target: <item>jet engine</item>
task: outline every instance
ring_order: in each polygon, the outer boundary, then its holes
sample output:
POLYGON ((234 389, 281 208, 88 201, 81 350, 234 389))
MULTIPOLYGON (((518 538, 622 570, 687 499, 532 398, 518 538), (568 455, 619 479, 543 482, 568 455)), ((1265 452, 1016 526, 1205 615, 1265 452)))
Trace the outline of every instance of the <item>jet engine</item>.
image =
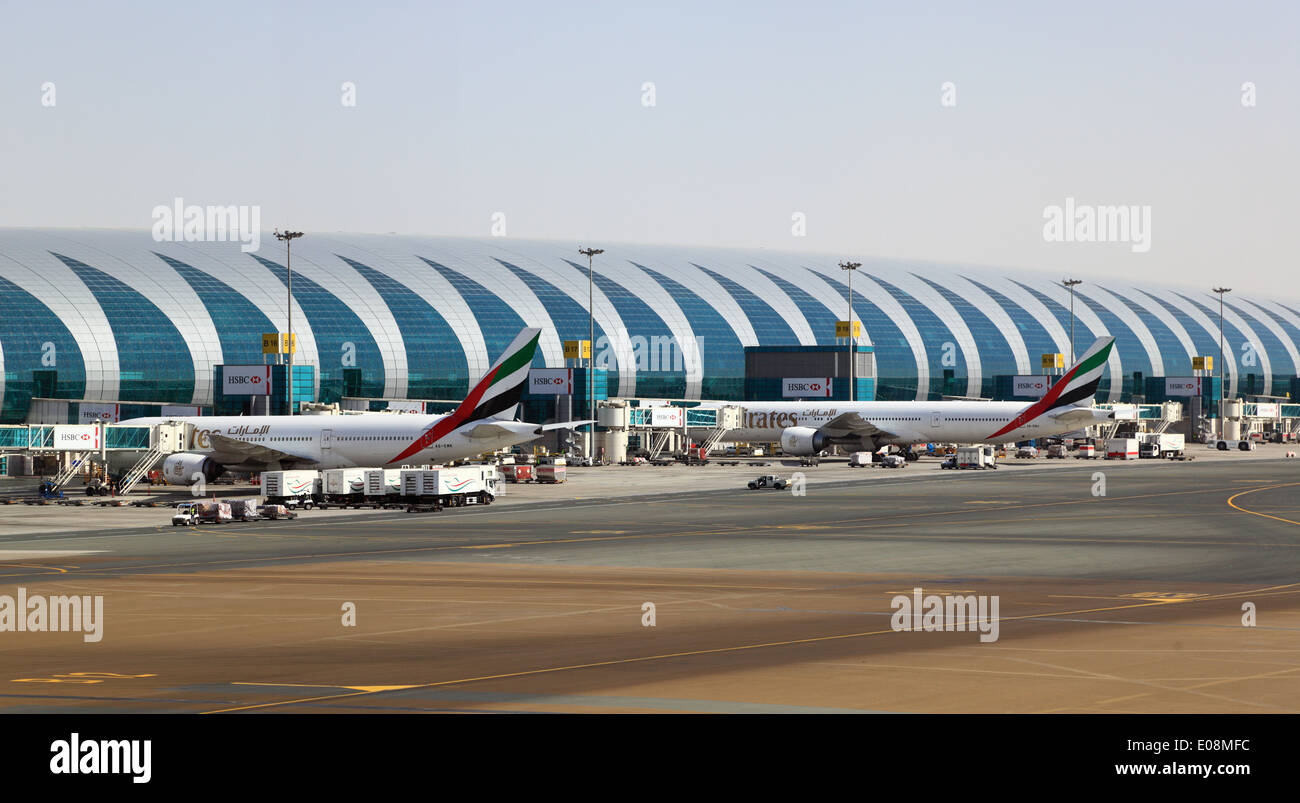
POLYGON ((781 448, 788 455, 799 456, 814 455, 828 448, 831 444, 830 439, 812 427, 799 427, 788 427, 783 430, 780 438, 781 448))
POLYGON ((205 482, 211 482, 224 471, 224 467, 212 460, 208 455, 191 453, 172 454, 163 461, 163 474, 168 483, 190 485, 198 481, 196 475, 201 476, 205 482))

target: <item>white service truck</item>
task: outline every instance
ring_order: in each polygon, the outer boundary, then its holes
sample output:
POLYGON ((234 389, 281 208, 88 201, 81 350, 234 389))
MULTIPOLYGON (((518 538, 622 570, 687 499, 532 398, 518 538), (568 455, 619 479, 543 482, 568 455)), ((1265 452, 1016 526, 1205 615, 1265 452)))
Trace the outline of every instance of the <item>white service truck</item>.
POLYGON ((395 502, 401 495, 401 479, 402 469, 392 469, 374 468, 365 470, 364 479, 364 492, 366 500, 369 504, 382 505, 395 502))
POLYGON ((1135 460, 1139 459, 1139 442, 1137 438, 1109 438, 1106 445, 1106 459, 1135 460))
POLYGON ((321 471, 324 499, 325 503, 345 506, 365 503, 365 486, 366 468, 338 468, 321 471))
POLYGON ((982 445, 980 446, 958 447, 955 452, 955 467, 959 469, 997 469, 995 449, 990 445, 982 445))
POLYGON ((1185 436, 1177 433, 1145 433, 1139 436, 1140 445, 1139 449, 1141 458, 1160 458, 1171 459, 1183 456, 1185 449, 1185 436))
POLYGON ((260 478, 262 490, 268 504, 278 504, 290 508, 300 507, 310 510, 323 498, 321 472, 314 470, 281 470, 261 472, 260 478))
POLYGON ((455 507, 476 504, 491 504, 497 493, 499 478, 496 467, 491 465, 469 465, 451 468, 413 469, 402 469, 400 477, 401 500, 407 504, 408 511, 427 509, 437 510, 449 506, 455 507))

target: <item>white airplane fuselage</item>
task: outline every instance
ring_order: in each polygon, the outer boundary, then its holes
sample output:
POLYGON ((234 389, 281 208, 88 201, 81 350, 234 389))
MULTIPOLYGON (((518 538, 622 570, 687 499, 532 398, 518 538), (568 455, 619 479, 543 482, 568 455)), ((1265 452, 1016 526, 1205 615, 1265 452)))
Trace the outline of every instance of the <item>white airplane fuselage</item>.
POLYGON ((727 432, 726 440, 745 442, 778 442, 787 427, 817 428, 846 413, 853 412, 894 436, 877 438, 875 448, 886 444, 907 445, 932 442, 979 444, 986 443, 1008 443, 1070 432, 1081 428, 1080 423, 1060 424, 1045 416, 1029 421, 996 437, 991 437, 1013 421, 1028 405, 1024 402, 940 401, 929 402, 851 402, 827 400, 823 402, 745 402, 741 428, 727 432))
MULTIPOLYGON (((537 425, 508 421, 476 421, 434 437, 438 424, 448 415, 365 413, 353 415, 227 416, 171 418, 144 418, 121 422, 127 425, 153 425, 166 421, 190 423, 194 428, 186 445, 186 453, 222 456, 230 455, 213 442, 212 434, 285 453, 290 457, 275 462, 280 468, 305 467, 318 468, 373 467, 430 464, 471 457, 533 440, 538 436, 537 425), (498 431, 482 437, 470 437, 468 432, 486 423, 498 431), (407 452, 419 440, 425 441, 416 451, 407 452)), ((269 462, 253 459, 242 462, 219 461, 223 467, 238 470, 262 470, 269 462)))

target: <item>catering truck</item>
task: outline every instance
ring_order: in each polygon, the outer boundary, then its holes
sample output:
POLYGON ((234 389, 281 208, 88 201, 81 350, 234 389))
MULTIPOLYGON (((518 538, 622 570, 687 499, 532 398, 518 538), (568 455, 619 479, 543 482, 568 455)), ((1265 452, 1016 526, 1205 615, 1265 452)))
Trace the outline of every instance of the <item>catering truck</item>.
POLYGON ((324 499, 326 503, 343 506, 360 504, 365 502, 365 482, 366 468, 338 468, 321 471, 324 499))
POLYGON ((1141 458, 1162 458, 1171 459, 1183 456, 1185 449, 1185 435, 1176 433, 1144 433, 1139 436, 1140 445, 1139 450, 1141 458))
POLYGON ((268 504, 277 504, 292 508, 300 506, 304 509, 311 509, 323 499, 320 472, 315 470, 281 470, 260 472, 261 486, 268 504))
POLYGON ((413 469, 402 469, 400 477, 401 501, 407 504, 408 511, 423 510, 438 510, 448 506, 455 507, 476 504, 490 504, 496 496, 499 478, 496 467, 489 465, 469 465, 451 468, 413 469))
POLYGON ((364 477, 364 494, 367 503, 374 505, 383 505, 395 502, 401 496, 401 469, 392 469, 375 468, 365 470, 364 477))

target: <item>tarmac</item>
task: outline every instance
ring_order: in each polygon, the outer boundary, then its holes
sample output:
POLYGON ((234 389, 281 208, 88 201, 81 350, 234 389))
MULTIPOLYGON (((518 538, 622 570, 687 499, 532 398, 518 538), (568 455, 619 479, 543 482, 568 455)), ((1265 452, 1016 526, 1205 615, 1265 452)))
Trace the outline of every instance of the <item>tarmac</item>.
POLYGON ((313 511, 294 520, 173 529, 168 508, 0 505, 0 594, 103 596, 102 639, 88 642, 83 632, 0 632, 0 711, 269 713, 274 712, 969 712, 1296 712, 1300 702, 1300 467, 1279 445, 1249 453, 1193 452, 1195 461, 1008 461, 1000 471, 943 471, 927 459, 903 469, 849 469, 841 462, 812 467, 612 467, 571 470, 568 484, 512 486, 494 505, 423 514, 388 511, 313 511), (921 594, 998 599, 996 641, 977 631, 898 629, 897 600, 921 594), (764 472, 805 475, 794 491, 745 491, 745 480, 764 472))

